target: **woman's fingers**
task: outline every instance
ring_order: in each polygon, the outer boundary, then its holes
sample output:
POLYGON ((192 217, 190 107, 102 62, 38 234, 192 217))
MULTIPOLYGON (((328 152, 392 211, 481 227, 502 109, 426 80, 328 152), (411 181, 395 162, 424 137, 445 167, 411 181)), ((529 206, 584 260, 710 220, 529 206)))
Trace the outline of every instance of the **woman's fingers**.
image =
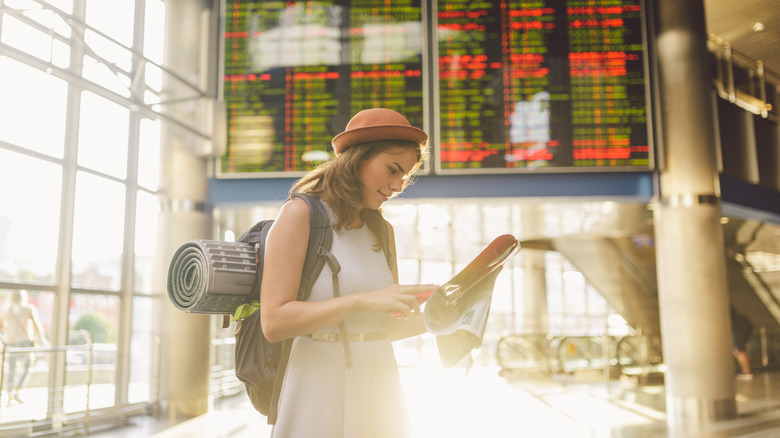
POLYGON ((439 287, 434 284, 424 284, 422 285, 405 285, 399 286, 401 289, 398 299, 404 304, 397 309, 393 309, 392 314, 398 318, 411 316, 420 313, 420 305, 439 287))
POLYGON ((438 285, 432 284, 421 284, 419 285, 400 285, 403 289, 403 293, 415 295, 423 293, 431 292, 435 291, 438 287, 438 285))
POLYGON ((409 316, 413 313, 420 314, 420 305, 439 287, 434 284, 412 285, 398 285, 396 284, 380 290, 363 294, 362 301, 362 306, 365 311, 383 311, 388 312, 398 317, 409 316))

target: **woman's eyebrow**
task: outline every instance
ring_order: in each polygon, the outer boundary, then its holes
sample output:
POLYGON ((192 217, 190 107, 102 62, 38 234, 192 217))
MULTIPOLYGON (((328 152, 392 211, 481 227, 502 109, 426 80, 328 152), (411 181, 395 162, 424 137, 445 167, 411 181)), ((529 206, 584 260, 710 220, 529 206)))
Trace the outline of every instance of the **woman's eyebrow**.
POLYGON ((398 163, 397 162, 393 162, 393 163, 398 169, 402 174, 404 174, 406 173, 402 166, 398 163))

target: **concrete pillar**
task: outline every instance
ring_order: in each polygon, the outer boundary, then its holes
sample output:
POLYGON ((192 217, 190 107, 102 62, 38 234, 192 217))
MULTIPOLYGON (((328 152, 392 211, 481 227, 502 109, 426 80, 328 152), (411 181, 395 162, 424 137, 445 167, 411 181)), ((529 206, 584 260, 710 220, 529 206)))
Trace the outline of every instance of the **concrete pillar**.
MULTIPOLYGON (((521 252, 523 271, 523 316, 522 333, 529 334, 547 334, 549 330, 546 281, 545 251, 528 249, 521 252)), ((528 205, 522 211, 523 236, 536 237, 543 235, 544 215, 543 206, 535 205, 528 205)))
POLYGON ((732 363, 729 300, 726 277, 716 157, 714 113, 707 55, 703 0, 660 0, 657 4, 657 45, 659 76, 661 121, 660 166, 660 198, 654 213, 660 311, 664 358, 668 368, 666 375, 667 416, 672 436, 682 435, 710 422, 734 417, 736 413, 734 368, 732 363))
POLYGON ((527 250, 522 253, 523 279, 523 323, 522 332, 528 334, 547 334, 549 330, 548 319, 548 311, 546 295, 546 277, 545 254, 543 250, 527 250))
MULTIPOLYGON (((196 154, 202 140, 186 129, 164 119, 161 128, 161 160, 159 196, 162 210, 159 218, 155 286, 155 290, 160 294, 155 321, 162 338, 160 389, 160 406, 171 418, 196 416, 207 412, 209 404, 209 381, 211 326, 212 318, 207 315, 187 314, 175 308, 167 295, 167 270, 173 253, 184 242, 198 238, 209 238, 212 232, 212 220, 208 203, 208 178, 207 161, 196 154)), ((166 5, 166 22, 164 66, 192 84, 200 84, 209 73, 201 70, 203 53, 200 43, 204 32, 202 15, 212 4, 206 0, 167 0, 166 5)), ((165 76, 163 84, 164 98, 176 103, 163 105, 163 112, 188 125, 196 126, 198 119, 198 100, 194 98, 195 92, 176 78, 165 76)))

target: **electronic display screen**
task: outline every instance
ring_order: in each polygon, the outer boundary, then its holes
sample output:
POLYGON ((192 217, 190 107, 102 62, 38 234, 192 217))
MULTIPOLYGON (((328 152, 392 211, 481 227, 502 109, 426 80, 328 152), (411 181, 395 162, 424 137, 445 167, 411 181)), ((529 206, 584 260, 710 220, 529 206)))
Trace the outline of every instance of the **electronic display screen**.
POLYGON ((423 44, 423 14, 420 0, 382 1, 375 0, 290 2, 261 0, 249 1, 225 0, 222 24, 223 72, 222 93, 227 112, 228 137, 226 154, 218 161, 217 177, 247 177, 289 175, 306 172, 332 155, 331 139, 344 129, 350 118, 360 110, 375 107, 388 107, 402 113, 412 125, 424 129, 423 44))
POLYGON ((356 0, 290 2, 225 0, 222 45, 223 70, 222 93, 227 110, 228 128, 227 151, 217 164, 217 177, 289 176, 304 173, 332 155, 330 141, 360 109, 382 106, 395 109, 432 136, 433 171, 440 174, 648 170, 652 165, 643 13, 641 0, 513 0, 471 1, 417 0, 398 1, 356 0))
POLYGON ((436 20, 438 61, 437 120, 439 134, 435 160, 437 173, 452 173, 548 170, 566 171, 587 170, 647 170, 650 162, 642 8, 640 0, 501 0, 475 2, 437 1, 436 20))

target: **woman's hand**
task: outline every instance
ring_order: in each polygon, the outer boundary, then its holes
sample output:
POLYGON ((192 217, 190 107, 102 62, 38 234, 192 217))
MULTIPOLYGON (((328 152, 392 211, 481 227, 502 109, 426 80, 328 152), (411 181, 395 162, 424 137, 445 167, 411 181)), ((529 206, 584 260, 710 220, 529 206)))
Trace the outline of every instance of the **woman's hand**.
POLYGON ((372 292, 363 293, 359 295, 361 310, 372 312, 386 312, 391 313, 398 317, 410 317, 412 314, 420 314, 420 304, 426 300, 428 296, 438 288, 438 285, 433 284, 411 285, 399 285, 397 284, 372 292))

